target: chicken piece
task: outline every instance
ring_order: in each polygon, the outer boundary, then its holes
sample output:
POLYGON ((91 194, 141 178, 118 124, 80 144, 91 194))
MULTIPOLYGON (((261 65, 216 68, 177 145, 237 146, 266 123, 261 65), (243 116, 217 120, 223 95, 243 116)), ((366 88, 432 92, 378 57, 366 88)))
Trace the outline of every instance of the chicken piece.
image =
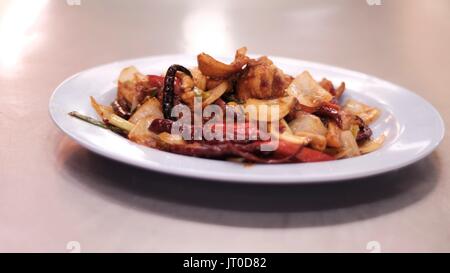
POLYGON ((244 100, 249 98, 262 99, 272 99, 281 97, 285 95, 284 91, 289 85, 292 80, 292 77, 285 75, 282 70, 276 67, 271 60, 264 56, 256 60, 251 60, 248 64, 243 74, 239 79, 237 83, 237 98, 244 100))
POLYGON ((247 49, 246 47, 242 47, 236 51, 235 60, 230 64, 225 64, 215 59, 211 56, 205 53, 202 53, 197 56, 198 63, 198 67, 202 74, 209 77, 216 79, 225 79, 241 71, 244 66, 248 63, 249 59, 246 55, 247 49))

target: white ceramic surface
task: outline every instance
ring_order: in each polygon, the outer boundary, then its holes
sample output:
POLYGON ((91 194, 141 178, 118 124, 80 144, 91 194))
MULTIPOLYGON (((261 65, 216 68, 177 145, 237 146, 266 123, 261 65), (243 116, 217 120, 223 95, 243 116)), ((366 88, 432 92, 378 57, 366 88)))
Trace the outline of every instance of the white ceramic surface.
MULTIPOLYGON (((375 175, 404 167, 426 157, 439 145, 444 135, 444 124, 438 112, 426 101, 412 92, 395 85, 368 75, 326 65, 278 57, 270 57, 274 62, 288 74, 295 75, 308 69, 316 79, 327 78, 336 83, 346 81, 347 89, 344 99, 351 97, 381 109, 382 114, 378 121, 371 126, 375 137, 381 134, 387 134, 386 142, 380 150, 360 157, 330 162, 320 163, 274 165, 255 165, 248 167, 238 163, 195 158, 173 154, 141 146, 106 130, 96 127, 71 117, 66 113, 76 111, 96 117, 89 103, 89 96, 93 96, 103 103, 111 103, 116 93, 115 81, 122 68, 133 65, 146 74, 161 74, 170 64, 178 63, 189 67, 196 64, 196 56, 184 55, 166 55, 111 63, 84 71, 69 78, 56 88, 49 104, 50 114, 58 127, 83 146, 94 152, 119 161, 151 170, 177 175, 216 180, 258 183, 306 183, 339 181, 375 175)), ((230 61, 223 57, 223 61, 230 61)))

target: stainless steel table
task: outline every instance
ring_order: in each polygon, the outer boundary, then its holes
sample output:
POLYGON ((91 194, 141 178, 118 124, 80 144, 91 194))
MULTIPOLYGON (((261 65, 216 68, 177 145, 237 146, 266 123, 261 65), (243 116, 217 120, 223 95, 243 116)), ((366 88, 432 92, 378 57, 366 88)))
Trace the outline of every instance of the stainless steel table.
POLYGON ((245 45, 253 52, 317 61, 369 73, 407 87, 427 99, 440 111, 448 128, 450 109, 449 73, 450 69, 450 0, 382 0, 380 5, 369 5, 366 0, 292 1, 182 1, 60 0, 4 1, 0 2, 0 212, 0 251, 50 251, 61 252, 80 251, 251 252, 355 251, 370 252, 367 248, 384 251, 450 251, 450 143, 447 137, 435 153, 421 162, 401 170, 377 177, 338 184, 309 186, 256 186, 220 183, 168 176, 138 169, 100 157, 82 148, 59 131, 50 120, 47 108, 50 94, 63 79, 83 69, 121 59, 158 54, 205 51, 214 54, 233 54, 235 48, 245 45))

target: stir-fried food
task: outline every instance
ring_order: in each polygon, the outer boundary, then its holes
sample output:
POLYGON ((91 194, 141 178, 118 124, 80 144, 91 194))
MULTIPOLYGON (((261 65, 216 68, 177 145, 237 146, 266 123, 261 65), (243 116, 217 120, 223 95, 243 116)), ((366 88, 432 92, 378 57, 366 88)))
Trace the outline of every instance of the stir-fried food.
POLYGON ((317 82, 308 71, 304 71, 295 76, 288 75, 265 56, 254 60, 246 55, 246 47, 237 50, 234 61, 228 64, 224 63, 205 53, 198 54, 198 67, 187 68, 178 64, 171 65, 163 75, 144 75, 134 67, 124 68, 119 76, 116 99, 109 105, 102 105, 91 97, 91 104, 102 121, 98 121, 75 112, 69 113, 76 117, 119 134, 139 144, 173 153, 204 158, 241 160, 247 162, 272 164, 328 161, 359 156, 379 149, 383 144, 384 136, 374 139, 370 126, 381 115, 378 109, 352 99, 343 102, 343 97, 346 87, 345 82, 336 87, 328 78, 317 82))

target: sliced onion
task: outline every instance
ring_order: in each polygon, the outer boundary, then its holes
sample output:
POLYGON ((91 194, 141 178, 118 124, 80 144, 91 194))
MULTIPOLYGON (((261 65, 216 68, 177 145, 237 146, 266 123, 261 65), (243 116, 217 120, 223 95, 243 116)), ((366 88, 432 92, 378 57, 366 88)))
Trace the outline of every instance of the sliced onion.
POLYGON ((328 146, 334 148, 340 148, 342 145, 340 137, 341 137, 341 130, 338 126, 334 121, 330 121, 328 124, 328 130, 326 135, 327 143, 328 146))
POLYGON ((219 99, 228 89, 229 88, 229 84, 226 80, 216 87, 208 91, 204 91, 197 87, 195 87, 190 91, 186 92, 181 95, 181 100, 182 98, 183 102, 190 106, 192 110, 194 105, 194 101, 195 97, 202 97, 202 107, 205 107, 213 103, 219 99))
POLYGON ((356 140, 351 131, 343 131, 340 138, 341 140, 342 146, 339 152, 336 156, 336 158, 349 158, 353 157, 358 156, 361 154, 357 143, 356 140))
POLYGON ((123 98, 133 106, 138 105, 138 96, 139 96, 137 88, 137 84, 141 82, 147 82, 148 78, 137 70, 133 65, 122 70, 119 76, 118 83, 118 96, 123 98))
POLYGON ((193 77, 194 85, 198 88, 205 91, 207 82, 207 77, 201 73, 201 71, 196 67, 191 69, 190 70, 193 77))
POLYGON ((270 100, 248 99, 245 103, 245 108, 247 112, 249 119, 255 117, 250 113, 249 109, 256 109, 256 119, 262 121, 277 121, 282 119, 288 115, 295 103, 295 97, 290 96, 270 100), (273 111, 274 107, 279 107, 278 115, 275 115, 273 111))
POLYGON ((285 91, 290 95, 296 97, 300 104, 310 107, 316 107, 320 106, 324 102, 328 102, 332 100, 333 96, 323 88, 314 80, 308 71, 304 71, 304 72, 296 77, 291 83, 285 91))
POLYGON ((301 137, 307 138, 309 139, 309 143, 313 149, 320 151, 324 151, 326 149, 327 143, 326 139, 325 137, 321 135, 308 132, 295 132, 295 135, 301 137))
POLYGON ((185 144, 185 142, 182 137, 181 135, 176 135, 165 132, 158 134, 160 140, 167 144, 172 145, 181 145, 185 144))
POLYGON ((136 67, 132 66, 128 67, 127 67, 122 70, 119 76, 119 82, 125 83, 126 82, 131 81, 135 81, 136 79, 141 80, 147 79, 146 78, 146 76, 139 72, 136 67))
POLYGON ((227 91, 229 87, 229 84, 226 80, 219 85, 213 89, 210 90, 202 93, 202 97, 204 97, 204 99, 202 105, 204 107, 213 103, 217 100, 227 91))
POLYGON ((278 130, 279 130, 278 132, 272 129, 275 129, 271 127, 271 133, 274 139, 277 139, 298 145, 302 145, 305 146, 309 144, 311 140, 311 139, 307 137, 303 137, 295 135, 289 126, 285 119, 281 119, 280 122, 278 130), (284 129, 282 133, 280 131, 282 128, 284 129))
POLYGON ((161 141, 158 136, 158 135, 152 132, 148 129, 152 121, 154 120, 153 117, 148 117, 146 118, 140 119, 136 125, 130 132, 128 135, 128 137, 131 141, 150 147, 154 148, 158 146, 158 145, 161 141))
POLYGON ((179 78, 181 82, 181 88, 185 91, 183 92, 188 92, 192 90, 194 88, 195 84, 195 83, 192 77, 182 72, 176 72, 177 78, 179 78))
POLYGON ((114 114, 113 108, 110 106, 102 105, 97 102, 94 97, 91 96, 90 99, 91 105, 99 116, 105 121, 107 121, 110 116, 110 115, 114 114))
POLYGON ((287 132, 291 134, 293 134, 293 132, 289 125, 286 121, 285 119, 281 119, 280 122, 280 128, 284 128, 285 130, 285 132, 287 132))
POLYGON ((322 122, 317 116, 307 113, 303 112, 299 112, 298 114, 297 112, 296 118, 289 123, 289 127, 291 128, 294 133, 297 132, 307 132, 324 136, 327 134, 327 129, 322 122))
POLYGON ((115 114, 114 113, 112 107, 99 104, 93 97, 90 97, 91 103, 92 106, 97 113, 103 120, 105 122, 113 125, 127 132, 131 131, 133 129, 134 125, 134 124, 122 118, 115 114))
POLYGON ((370 140, 361 145, 359 149, 361 153, 361 154, 365 154, 370 153, 377 150, 383 146, 385 140, 385 136, 384 134, 373 140, 370 140))
POLYGON ((312 139, 309 137, 305 136, 301 136, 295 135, 291 133, 287 132, 283 132, 283 133, 279 135, 279 139, 283 141, 286 141, 294 144, 306 146, 307 145, 311 142, 312 139))
POLYGON ((379 117, 380 113, 380 112, 377 108, 371 107, 367 105, 352 99, 349 99, 345 104, 343 109, 346 111, 358 116, 368 125, 372 123, 379 117))
POLYGON ((129 121, 135 124, 137 124, 139 120, 149 117, 153 117, 154 119, 159 118, 164 118, 160 102, 155 98, 149 98, 144 104, 140 106, 137 110, 131 117, 129 121))

